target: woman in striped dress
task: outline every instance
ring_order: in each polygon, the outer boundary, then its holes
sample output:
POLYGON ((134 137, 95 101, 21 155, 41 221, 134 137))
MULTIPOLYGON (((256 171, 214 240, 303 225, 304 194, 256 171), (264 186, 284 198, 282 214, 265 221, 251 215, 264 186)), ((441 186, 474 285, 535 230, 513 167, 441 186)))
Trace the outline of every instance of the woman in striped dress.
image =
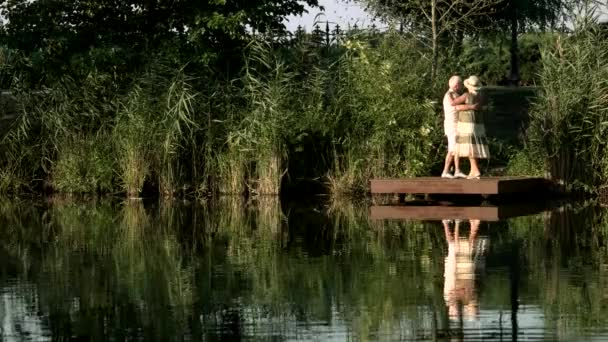
MULTIPOLYGON (((490 155, 486 137, 485 127, 481 110, 465 110, 458 113, 456 145, 456 157, 468 157, 471 165, 470 172, 466 179, 479 179, 481 175, 478 163, 478 159, 488 159, 490 155)), ((481 83, 478 77, 471 76, 464 81, 464 85, 468 90, 467 98, 465 103, 471 105, 478 104, 483 105, 483 98, 479 92, 481 88, 481 83)))

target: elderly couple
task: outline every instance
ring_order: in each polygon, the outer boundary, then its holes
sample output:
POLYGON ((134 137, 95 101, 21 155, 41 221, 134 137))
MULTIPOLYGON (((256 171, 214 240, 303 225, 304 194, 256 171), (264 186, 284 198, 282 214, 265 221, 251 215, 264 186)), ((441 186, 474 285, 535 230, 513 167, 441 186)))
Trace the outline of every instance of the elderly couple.
POLYGON ((463 82, 459 76, 452 76, 449 81, 449 89, 444 96, 443 103, 445 116, 444 127, 448 142, 448 151, 445 162, 442 178, 456 178, 479 179, 481 174, 477 160, 490 158, 482 115, 480 110, 484 103, 480 93, 481 83, 478 77, 472 75, 463 82), (460 158, 468 158, 471 166, 469 174, 464 174, 460 168, 460 158), (462 84, 469 91, 461 95, 462 84), (454 174, 450 173, 452 161, 454 165, 454 174))

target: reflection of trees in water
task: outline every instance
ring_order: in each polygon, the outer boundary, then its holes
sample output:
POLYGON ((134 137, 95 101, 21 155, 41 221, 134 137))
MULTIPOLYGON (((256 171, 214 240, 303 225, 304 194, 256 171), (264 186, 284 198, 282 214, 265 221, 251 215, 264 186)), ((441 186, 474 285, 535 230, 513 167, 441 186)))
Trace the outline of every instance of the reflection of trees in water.
MULTIPOLYGON (((444 231, 437 223, 370 221, 366 206, 349 203, 327 209, 321 206, 281 206, 275 198, 262 197, 250 204, 234 197, 199 205, 136 202, 60 203, 37 206, 0 202, 0 251, 7 261, 2 266, 5 275, 26 280, 35 285, 37 301, 28 314, 41 318, 57 337, 92 336, 96 339, 141 337, 172 340, 181 335, 195 339, 239 339, 243 337, 260 336, 264 339, 279 339, 286 336, 312 336, 332 330, 336 335, 360 339, 435 337, 463 335, 451 327, 445 300, 445 259, 449 244, 444 231)), ((494 226, 500 228, 491 231, 492 247, 486 255, 488 264, 506 268, 504 273, 488 274, 469 283, 470 296, 456 299, 475 301, 481 306, 509 310, 513 307, 512 297, 541 298, 548 316, 561 326, 592 326, 606 318, 599 299, 605 281, 593 271, 605 263, 605 214, 598 216, 584 209, 566 220, 559 211, 544 221, 542 216, 517 219, 494 226), (590 316, 579 315, 579 321, 564 323, 564 315, 590 306, 590 316), (518 293, 520 286, 528 292, 518 293), (580 228, 582 221, 589 229, 580 228)), ((475 252, 465 255, 474 259, 475 252)))
POLYGON ((369 223, 365 207, 343 207, 330 215, 322 208, 282 210, 276 199, 262 198, 251 205, 235 199, 200 206, 145 205, 141 202, 57 203, 32 209, 14 204, 0 215, 6 228, 0 231, 2 248, 12 263, 15 276, 28 276, 37 286, 39 305, 31 311, 48 313, 49 325, 55 337, 86 336, 93 334, 95 339, 114 337, 203 335, 216 336, 257 333, 286 336, 298 331, 315 331, 321 322, 333 322, 338 326, 358 328, 353 334, 363 337, 391 332, 400 327, 401 335, 432 324, 428 308, 442 289, 431 274, 441 268, 440 250, 434 246, 442 237, 420 223, 369 223))
MULTIPOLYGON (((37 305, 30 308, 32 316, 42 312, 46 313, 53 335, 57 338, 76 336, 91 336, 96 339, 125 334, 132 337, 138 335, 153 336, 174 325, 185 325, 186 311, 193 302, 192 289, 192 273, 172 230, 161 223, 168 223, 162 212, 158 218, 160 224, 154 225, 139 202, 127 202, 116 209, 111 203, 85 204, 57 204, 34 210, 17 207, 13 208, 14 213, 23 210, 22 215, 8 216, 2 215, 2 220, 9 220, 2 231, 2 247, 9 256, 9 260, 23 259, 22 264, 31 265, 22 269, 36 268, 28 273, 17 272, 16 278, 28 277, 37 285, 37 305), (43 230, 37 217, 45 217, 47 227, 43 230), (19 252, 24 250, 37 251, 24 257, 19 252), (137 331, 136 327, 146 327, 145 331, 137 331), (13 236, 14 231, 19 231, 21 236, 13 236), (158 315, 159 309, 165 315, 158 315)), ((25 319, 17 317, 17 321, 25 319)))
POLYGON ((527 283, 530 293, 521 294, 538 298, 544 309, 547 323, 555 329, 559 338, 566 339, 578 336, 587 329, 608 325, 608 302, 604 289, 608 285, 606 276, 608 232, 608 211, 589 205, 574 205, 557 209, 538 218, 539 223, 532 222, 527 218, 514 220, 513 225, 522 245, 522 263, 527 266, 522 274, 522 281, 527 283))
MULTIPOLYGON (((431 267, 440 268, 440 259, 431 256, 433 252, 438 256, 442 252, 430 243, 440 237, 429 233, 424 224, 373 224, 369 221, 365 207, 340 207, 330 215, 320 208, 285 207, 285 224, 280 239, 275 235, 270 242, 247 229, 239 234, 216 234, 212 239, 225 241, 228 250, 237 252, 232 256, 223 257, 221 249, 217 254, 208 256, 210 270, 221 265, 222 277, 213 277, 213 286, 200 291, 210 291, 210 298, 239 298, 239 305, 244 307, 241 317, 250 324, 262 326, 258 332, 263 334, 274 330, 283 331, 282 336, 290 336, 299 330, 302 334, 319 328, 319 322, 333 322, 333 329, 355 329, 351 334, 364 338, 400 331, 404 337, 425 325, 430 327, 430 310, 422 310, 435 298, 431 294, 440 290, 429 271, 431 267), (254 269, 244 272, 238 262, 244 255, 254 262, 254 269), (237 278, 241 286, 231 286, 237 278), (288 322, 300 321, 297 327, 288 322), (421 289, 430 294, 421 296, 421 289), (268 313, 260 316, 259 311, 268 313)), ((216 310, 209 310, 210 330, 217 321, 216 310)), ((204 308, 212 308, 210 302, 204 308)))

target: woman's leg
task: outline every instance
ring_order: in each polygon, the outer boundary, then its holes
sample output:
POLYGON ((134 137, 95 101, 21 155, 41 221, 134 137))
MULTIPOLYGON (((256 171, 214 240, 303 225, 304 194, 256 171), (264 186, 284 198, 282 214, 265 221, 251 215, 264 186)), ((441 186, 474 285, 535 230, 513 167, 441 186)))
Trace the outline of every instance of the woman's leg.
POLYGON ((469 157, 469 162, 470 160, 471 167, 469 175, 470 177, 474 177, 480 175, 480 172, 478 164, 477 158, 469 157))
POLYGON ((455 168, 454 177, 457 178, 465 178, 468 176, 460 170, 460 159, 459 154, 457 151, 454 156, 454 162, 455 168))

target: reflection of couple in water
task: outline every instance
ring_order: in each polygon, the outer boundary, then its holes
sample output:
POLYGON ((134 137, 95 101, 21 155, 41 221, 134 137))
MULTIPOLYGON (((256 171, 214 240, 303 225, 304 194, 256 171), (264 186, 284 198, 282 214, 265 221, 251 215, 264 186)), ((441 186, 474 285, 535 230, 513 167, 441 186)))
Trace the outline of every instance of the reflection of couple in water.
POLYGON ((454 319, 458 319, 463 316, 468 319, 477 319, 479 308, 477 293, 475 286, 476 274, 484 270, 485 264, 485 255, 488 240, 485 238, 478 238, 478 233, 480 220, 469 220, 470 226, 470 230, 468 238, 459 236, 462 223, 460 220, 453 221, 449 220, 442 220, 446 239, 448 243, 448 254, 445 260, 444 285, 444 297, 450 318, 454 319), (454 226, 453 233, 451 228, 452 222, 454 226))

